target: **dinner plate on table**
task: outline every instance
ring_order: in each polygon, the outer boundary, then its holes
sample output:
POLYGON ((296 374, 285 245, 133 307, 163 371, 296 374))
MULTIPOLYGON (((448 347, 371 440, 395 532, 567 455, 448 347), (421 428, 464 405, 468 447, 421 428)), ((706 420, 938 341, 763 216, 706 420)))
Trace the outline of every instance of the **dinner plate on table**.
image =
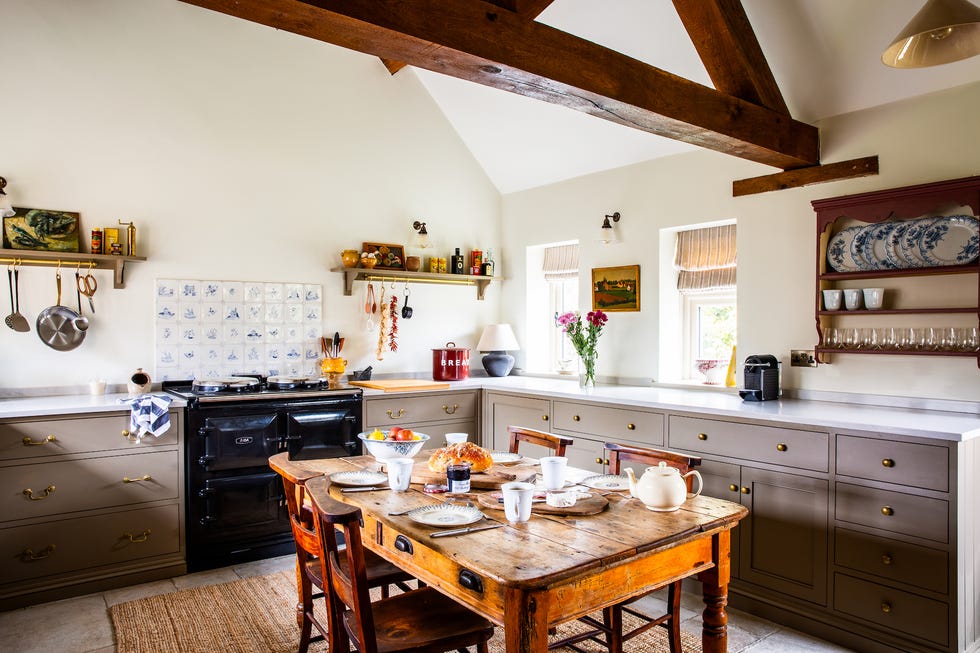
POLYGON ((499 451, 491 451, 490 454, 494 464, 508 465, 520 462, 523 458, 522 454, 499 451))
POLYGON ((354 487, 366 487, 381 484, 387 484, 388 479, 386 475, 378 472, 363 470, 349 471, 337 472, 330 475, 329 479, 332 483, 343 486, 354 487))
POLYGON ((625 476, 607 474, 605 475, 598 475, 589 477, 579 482, 579 484, 593 489, 602 490, 613 490, 618 491, 630 489, 630 483, 629 478, 625 476))
POLYGON ((449 504, 439 504, 419 507, 407 512, 406 516, 418 523, 431 526, 444 527, 462 526, 481 520, 484 516, 480 509, 473 506, 469 506, 449 504))
POLYGON ((968 264, 976 260, 978 253, 978 236, 980 229, 977 219, 971 216, 959 215, 938 218, 926 227, 919 238, 918 251, 928 265, 935 266, 968 264))

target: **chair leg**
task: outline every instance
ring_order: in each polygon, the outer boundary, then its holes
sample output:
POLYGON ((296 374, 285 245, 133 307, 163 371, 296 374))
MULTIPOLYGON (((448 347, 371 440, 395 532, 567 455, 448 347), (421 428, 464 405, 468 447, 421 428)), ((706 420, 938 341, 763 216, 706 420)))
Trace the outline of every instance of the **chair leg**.
POLYGON ((682 585, 680 581, 670 584, 668 591, 668 603, 671 617, 666 625, 668 633, 669 649, 671 653, 682 653, 682 649, 680 629, 680 612, 682 585))
MULTIPOLYGON (((298 649, 298 653, 307 653, 308 648, 311 641, 312 621, 308 618, 304 618, 301 625, 301 635, 298 649)), ((306 617, 305 613, 303 617, 306 617)))
POLYGON ((298 556, 297 557, 295 569, 296 574, 297 592, 296 617, 297 625, 302 627, 304 623, 304 609, 302 597, 303 595, 303 578, 298 556))

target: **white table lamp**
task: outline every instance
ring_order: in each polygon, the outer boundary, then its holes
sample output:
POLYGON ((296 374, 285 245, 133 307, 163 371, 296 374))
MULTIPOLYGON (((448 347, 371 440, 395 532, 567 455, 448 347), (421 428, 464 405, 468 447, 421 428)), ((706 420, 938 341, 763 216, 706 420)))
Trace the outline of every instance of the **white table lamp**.
POLYGON ((481 361, 488 375, 494 377, 507 376, 513 368, 515 363, 515 357, 505 352, 521 349, 520 348, 510 324, 493 324, 485 327, 477 346, 477 351, 488 352, 481 361))

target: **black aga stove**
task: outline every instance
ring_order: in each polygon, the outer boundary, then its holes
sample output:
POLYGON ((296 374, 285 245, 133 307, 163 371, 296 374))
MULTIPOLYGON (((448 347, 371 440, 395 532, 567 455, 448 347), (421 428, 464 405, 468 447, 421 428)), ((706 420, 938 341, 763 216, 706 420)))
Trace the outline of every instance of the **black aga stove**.
POLYGON ((359 388, 345 387, 330 389, 325 380, 300 377, 230 377, 222 379, 165 382, 162 389, 187 400, 185 442, 186 547, 188 571, 197 571, 295 552, 281 480, 268 465, 269 456, 288 450, 291 460, 358 455, 360 448, 356 435, 361 429, 362 393, 359 388))

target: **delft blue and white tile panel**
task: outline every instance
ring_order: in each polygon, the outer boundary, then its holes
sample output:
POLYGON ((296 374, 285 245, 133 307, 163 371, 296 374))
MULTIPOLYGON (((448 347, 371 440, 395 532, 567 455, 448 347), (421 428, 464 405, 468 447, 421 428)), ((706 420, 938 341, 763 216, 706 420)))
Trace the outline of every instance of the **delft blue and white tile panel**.
POLYGON ((226 376, 234 374, 291 375, 319 375, 323 306, 321 285, 298 283, 157 279, 154 288, 156 380, 180 380, 226 376))

